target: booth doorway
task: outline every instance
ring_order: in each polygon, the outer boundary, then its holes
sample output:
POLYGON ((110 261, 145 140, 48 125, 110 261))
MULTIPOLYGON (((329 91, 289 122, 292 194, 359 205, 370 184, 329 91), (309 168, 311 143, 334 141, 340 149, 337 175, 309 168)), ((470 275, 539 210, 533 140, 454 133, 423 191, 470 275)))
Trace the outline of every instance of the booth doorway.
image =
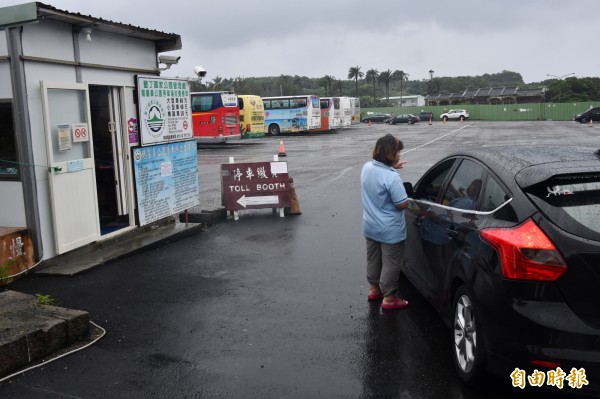
POLYGON ((98 203, 100 231, 102 236, 130 226, 130 217, 128 207, 128 193, 126 175, 127 153, 123 151, 124 145, 122 127, 122 117, 123 113, 120 88, 116 87, 99 85, 89 85, 89 96, 96 181, 96 187, 98 203))

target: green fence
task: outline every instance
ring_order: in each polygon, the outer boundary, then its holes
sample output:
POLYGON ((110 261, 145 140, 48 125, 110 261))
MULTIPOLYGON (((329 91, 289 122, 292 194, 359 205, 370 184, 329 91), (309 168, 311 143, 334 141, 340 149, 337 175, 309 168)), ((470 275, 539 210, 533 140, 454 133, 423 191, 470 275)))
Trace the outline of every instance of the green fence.
POLYGON ((434 120, 439 121, 439 115, 451 109, 467 109, 472 120, 498 121, 521 121, 544 120, 569 121, 574 119, 575 115, 596 106, 600 106, 599 102, 586 102, 584 103, 542 103, 520 104, 485 105, 475 104, 463 104, 451 106, 423 106, 419 107, 413 106, 397 107, 363 108, 361 111, 364 117, 369 112, 380 112, 398 114, 408 113, 417 114, 422 111, 431 111, 434 115, 434 120))

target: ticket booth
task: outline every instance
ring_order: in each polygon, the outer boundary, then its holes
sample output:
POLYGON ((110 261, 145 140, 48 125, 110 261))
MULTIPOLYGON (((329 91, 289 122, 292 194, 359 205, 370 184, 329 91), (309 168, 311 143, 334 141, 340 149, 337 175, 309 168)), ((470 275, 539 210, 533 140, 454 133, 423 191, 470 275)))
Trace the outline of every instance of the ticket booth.
POLYGON ((40 261, 136 228, 139 224, 136 219, 135 185, 131 155, 134 148, 141 146, 138 128, 138 111, 135 85, 137 76, 160 76, 159 53, 182 49, 181 39, 178 35, 106 20, 56 8, 37 2, 0 8, 0 148, 0 227, 29 229, 35 261, 40 261))

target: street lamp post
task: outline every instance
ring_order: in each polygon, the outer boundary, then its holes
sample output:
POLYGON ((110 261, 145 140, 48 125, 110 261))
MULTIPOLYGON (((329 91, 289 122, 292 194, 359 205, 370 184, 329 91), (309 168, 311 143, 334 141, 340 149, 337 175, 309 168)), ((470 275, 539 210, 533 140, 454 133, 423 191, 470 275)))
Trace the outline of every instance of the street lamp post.
POLYGON ((560 76, 558 76, 550 74, 547 74, 547 76, 555 78, 559 81, 559 98, 558 102, 560 102, 561 101, 562 85, 560 82, 562 81, 562 79, 568 76, 575 75, 575 73, 570 73, 560 76))
POLYGON ((429 90, 430 92, 433 91, 433 76, 434 72, 433 70, 429 70, 430 78, 429 90))

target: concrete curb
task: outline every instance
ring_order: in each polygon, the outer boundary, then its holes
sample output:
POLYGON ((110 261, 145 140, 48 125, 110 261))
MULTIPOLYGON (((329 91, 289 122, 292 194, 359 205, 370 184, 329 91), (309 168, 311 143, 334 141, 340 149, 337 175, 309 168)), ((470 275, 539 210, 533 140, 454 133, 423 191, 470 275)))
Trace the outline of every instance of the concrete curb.
POLYGON ((0 293, 0 320, 2 320, 2 327, 0 331, 0 376, 4 376, 23 367, 30 363, 43 358, 64 347, 79 341, 89 336, 90 317, 88 312, 63 308, 49 305, 39 305, 36 297, 14 291, 5 291, 0 293))

